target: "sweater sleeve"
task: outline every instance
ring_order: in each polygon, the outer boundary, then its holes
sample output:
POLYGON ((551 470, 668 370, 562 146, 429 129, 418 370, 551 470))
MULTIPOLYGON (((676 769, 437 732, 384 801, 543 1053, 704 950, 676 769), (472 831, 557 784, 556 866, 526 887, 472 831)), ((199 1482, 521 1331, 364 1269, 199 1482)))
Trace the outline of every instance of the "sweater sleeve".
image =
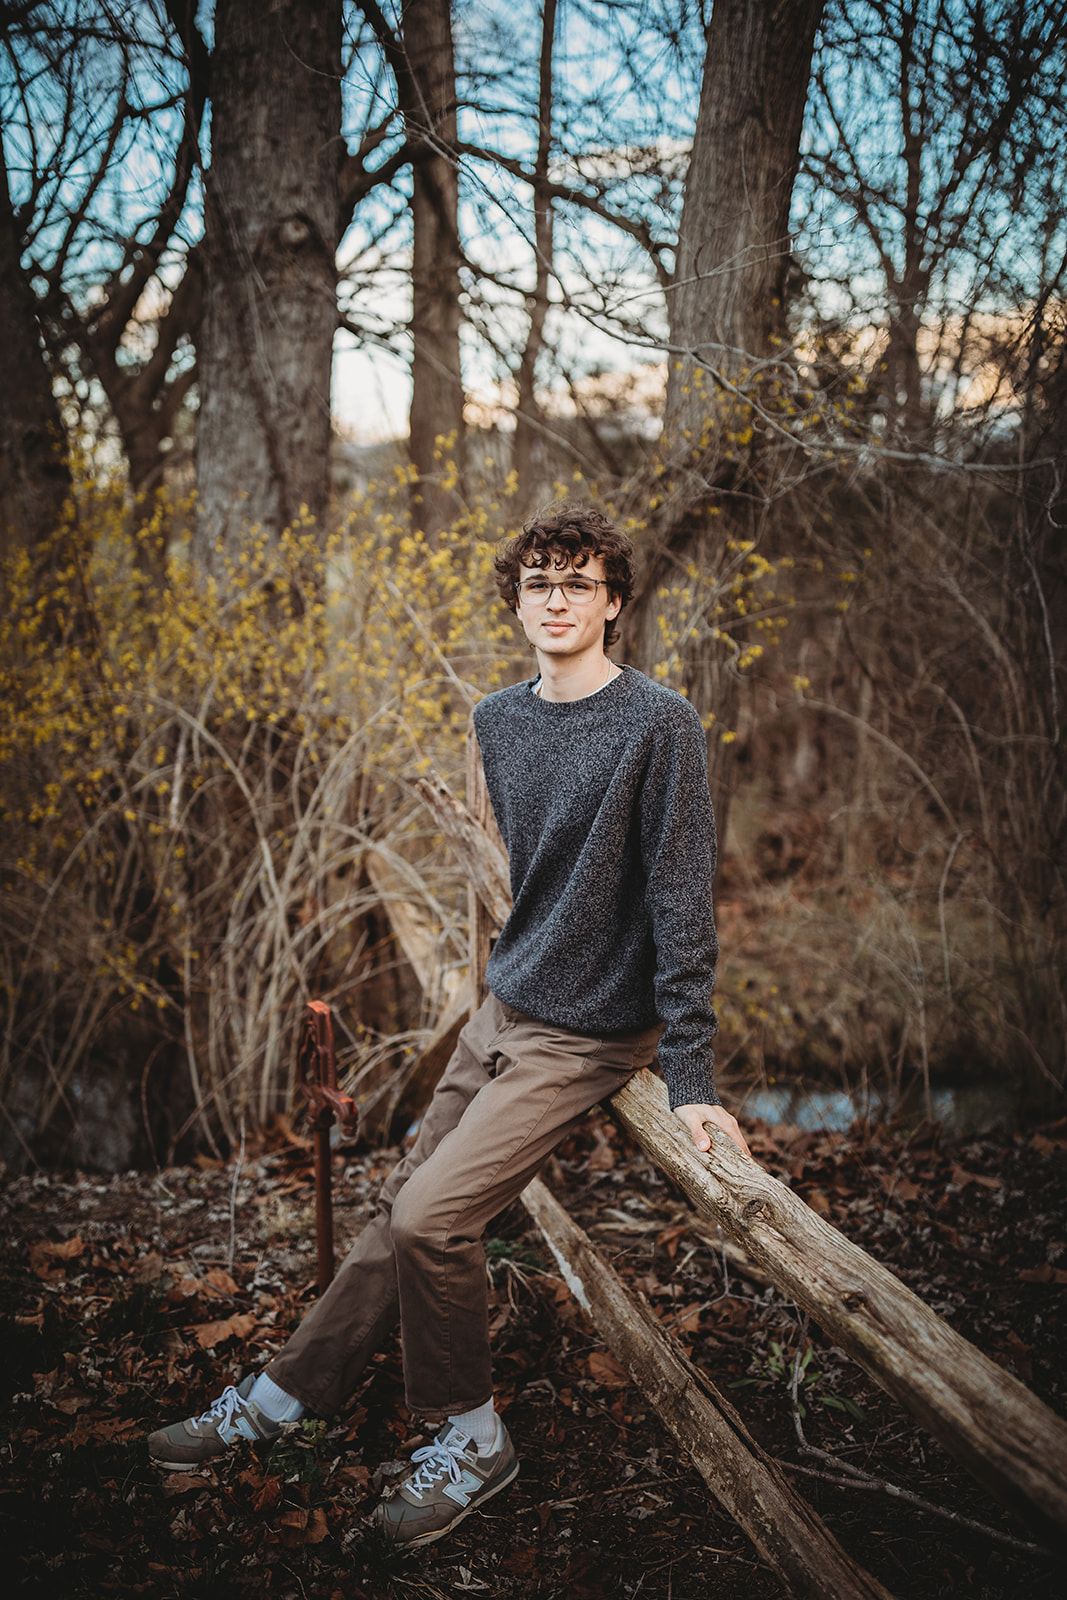
POLYGON ((718 948, 712 901, 712 884, 716 861, 716 831, 708 783, 706 743, 698 715, 684 700, 658 728, 641 796, 641 853, 646 875, 646 898, 656 952, 654 987, 657 1012, 665 1028, 657 1051, 668 1088, 671 1108, 685 1104, 720 1104, 713 1075, 713 1040, 719 1026, 712 1004, 718 948))

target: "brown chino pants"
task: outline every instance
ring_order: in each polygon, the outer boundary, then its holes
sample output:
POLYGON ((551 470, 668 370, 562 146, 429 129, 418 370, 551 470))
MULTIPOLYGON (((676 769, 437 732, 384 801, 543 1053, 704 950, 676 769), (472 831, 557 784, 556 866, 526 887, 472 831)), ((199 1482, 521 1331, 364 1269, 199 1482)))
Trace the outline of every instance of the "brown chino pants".
POLYGON ((514 1200, 584 1113, 653 1059, 660 1028, 592 1037, 540 1024, 490 996, 463 1029, 410 1152, 386 1179, 374 1214, 328 1288, 269 1367, 270 1377, 318 1416, 331 1416, 355 1389, 366 1363, 399 1321, 407 1402, 419 1414, 459 1413, 482 1405, 492 1397, 487 1276, 481 1237, 490 1221, 514 1200))

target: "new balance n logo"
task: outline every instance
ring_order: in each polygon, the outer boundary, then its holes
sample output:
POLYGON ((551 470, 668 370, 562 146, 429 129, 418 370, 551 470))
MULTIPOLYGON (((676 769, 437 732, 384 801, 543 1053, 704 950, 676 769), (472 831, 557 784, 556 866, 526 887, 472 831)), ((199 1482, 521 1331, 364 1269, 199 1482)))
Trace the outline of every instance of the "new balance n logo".
POLYGON ((463 1508, 468 1507, 472 1495, 482 1489, 483 1485, 482 1480, 469 1471, 463 1470, 458 1481, 448 1483, 443 1489, 442 1493, 463 1508))

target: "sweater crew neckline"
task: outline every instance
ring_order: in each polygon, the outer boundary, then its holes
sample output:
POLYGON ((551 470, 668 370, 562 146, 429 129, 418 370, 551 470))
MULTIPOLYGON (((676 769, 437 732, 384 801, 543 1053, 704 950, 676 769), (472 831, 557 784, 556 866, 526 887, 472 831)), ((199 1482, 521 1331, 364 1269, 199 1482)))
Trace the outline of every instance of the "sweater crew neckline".
POLYGON ((544 699, 536 690, 541 675, 525 680, 520 687, 524 690, 522 698, 528 703, 527 709, 536 708, 535 715, 541 712, 553 716, 572 716, 590 712, 603 710, 606 706, 615 704, 619 696, 632 689, 634 678, 632 669, 625 665, 617 663, 619 673, 590 694, 571 700, 557 701, 544 699))

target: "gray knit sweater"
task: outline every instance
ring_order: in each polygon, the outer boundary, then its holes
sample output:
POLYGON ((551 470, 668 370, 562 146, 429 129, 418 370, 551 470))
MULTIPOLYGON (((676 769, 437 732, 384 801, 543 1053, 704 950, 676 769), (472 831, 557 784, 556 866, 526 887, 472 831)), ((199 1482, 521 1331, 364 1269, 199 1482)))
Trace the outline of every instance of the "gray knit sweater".
POLYGON ((620 676, 594 695, 566 703, 543 700, 524 682, 494 693, 478 704, 474 716, 491 803, 509 855, 513 908, 487 964, 487 982, 498 999, 552 1026, 595 1035, 665 1024, 658 1052, 672 1104, 719 1103, 713 1080, 713 1039, 718 1027, 711 1000, 718 949, 710 892, 716 857, 715 827, 707 781, 706 745, 699 717, 686 699, 626 667, 620 676))

